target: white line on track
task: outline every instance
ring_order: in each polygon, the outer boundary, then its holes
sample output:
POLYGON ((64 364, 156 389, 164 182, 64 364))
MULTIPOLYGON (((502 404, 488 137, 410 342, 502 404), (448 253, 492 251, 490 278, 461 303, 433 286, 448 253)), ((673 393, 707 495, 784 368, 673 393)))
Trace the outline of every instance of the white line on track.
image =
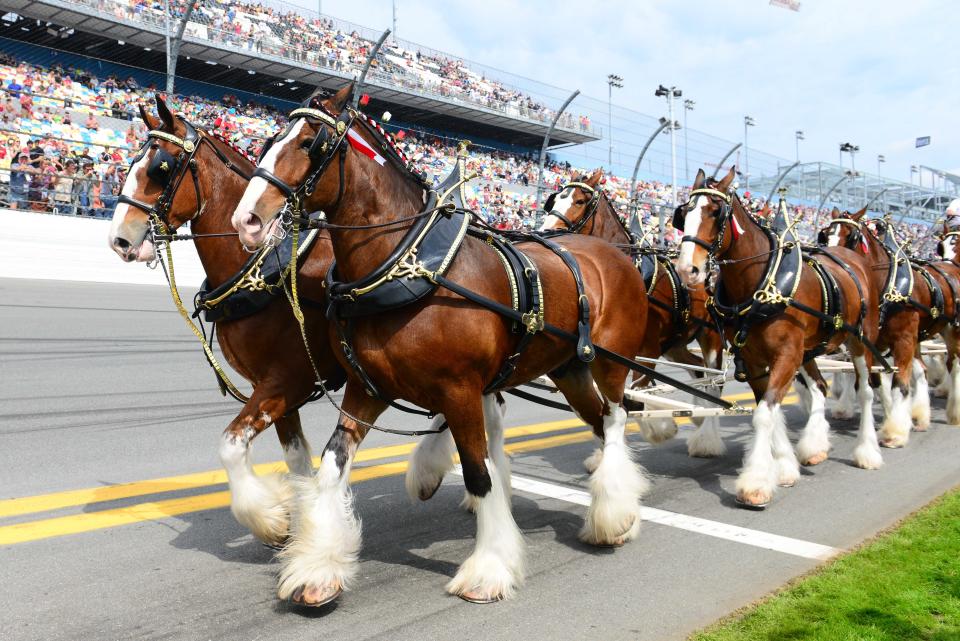
MULTIPOLYGON (((641 518, 646 521, 752 546, 810 559, 822 561, 837 555, 844 550, 824 545, 701 518, 649 507, 641 507, 641 518)), ((512 487, 516 490, 559 500, 583 506, 590 506, 590 495, 585 491, 512 474, 511 481, 512 487)), ((453 472, 458 475, 462 475, 460 467, 456 466, 453 472)))

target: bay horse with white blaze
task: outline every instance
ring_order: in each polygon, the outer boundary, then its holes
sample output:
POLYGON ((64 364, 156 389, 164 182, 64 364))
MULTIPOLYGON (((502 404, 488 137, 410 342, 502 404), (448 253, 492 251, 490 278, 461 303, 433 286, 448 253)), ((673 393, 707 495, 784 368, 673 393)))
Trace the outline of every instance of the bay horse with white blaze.
MULTIPOLYGON (((170 233, 189 222, 210 291, 215 291, 242 272, 250 259, 233 232, 230 217, 254 169, 254 163, 229 144, 173 115, 162 98, 156 97, 159 120, 141 107, 141 116, 151 131, 124 182, 109 234, 109 246, 125 261, 151 261, 157 259, 153 231, 159 219, 170 233)), ((277 546, 287 539, 292 488, 285 477, 256 475, 249 456, 254 438, 274 424, 291 474, 312 475, 311 451, 304 437, 297 408, 312 395, 314 375, 296 323, 283 294, 277 294, 256 313, 216 321, 215 330, 228 363, 253 385, 253 393, 222 435, 220 458, 227 472, 233 515, 262 542, 277 546), (265 335, 272 337, 269 343, 258 340, 265 335)), ((313 339, 310 346, 323 376, 332 387, 345 377, 326 341, 327 321, 322 311, 306 310, 306 324, 313 339)), ((323 280, 333 257, 328 235, 316 239, 300 277, 306 297, 323 300, 323 280)), ((262 292, 266 284, 252 278, 236 288, 241 294, 262 292)))
POLYGON ((284 221, 280 210, 325 211, 336 258, 335 276, 350 283, 329 282, 328 288, 339 322, 331 322, 331 337, 346 346, 336 356, 357 375, 349 377, 337 429, 324 450, 316 477, 299 485, 299 509, 289 543, 283 552, 278 595, 300 604, 319 605, 336 598, 356 573, 361 530, 350 503, 349 474, 353 458, 370 425, 386 407, 386 399, 402 398, 445 416, 450 429, 419 442, 407 474, 408 487, 421 499, 430 498, 451 466, 455 446, 468 492, 476 498, 477 547, 447 586, 448 591, 472 602, 491 602, 513 595, 523 577, 523 538, 510 512, 510 472, 503 446, 503 422, 493 394, 547 373, 578 414, 604 439, 604 456, 591 477, 591 503, 580 538, 597 545, 619 545, 638 534, 639 498, 646 483, 632 460, 624 438, 626 415, 621 403, 628 367, 605 359, 581 360, 602 346, 629 356, 639 351, 646 314, 643 280, 627 257, 600 239, 572 235, 556 241, 558 253, 536 242, 522 245, 525 267, 519 277, 535 282, 536 315, 524 315, 524 328, 475 301, 478 296, 510 311, 517 283, 496 247, 509 254, 488 231, 467 233, 463 212, 434 208, 437 197, 406 166, 403 156, 375 124, 347 105, 354 88, 350 84, 327 100, 315 95, 290 115, 291 123, 264 155, 232 219, 243 244, 257 247, 284 221), (574 334, 586 325, 583 312, 588 310, 590 331, 576 347, 545 330, 553 326, 574 334), (577 279, 567 260, 572 255, 582 272, 583 294, 579 299, 577 279), (386 297, 398 296, 405 304, 390 306, 386 297), (458 232, 445 235, 449 225, 458 232))
MULTIPOLYGON (((708 295, 704 285, 688 287, 681 283, 670 260, 664 255, 650 248, 644 250, 614 208, 602 187, 603 171, 597 170, 590 176, 581 176, 546 199, 544 207, 545 215, 540 231, 568 231, 603 238, 631 256, 645 278, 649 301, 645 339, 639 355, 649 359, 664 357, 678 363, 722 369, 724 342, 706 306, 708 295), (694 357, 687 345, 695 339, 701 347, 702 358, 694 357)), ((722 455, 726 450, 719 432, 718 417, 690 419, 699 427, 687 440, 688 453, 695 457, 713 457, 722 455)), ((670 418, 650 422, 643 435, 651 442, 657 443, 675 436, 677 429, 674 419, 670 418)), ((707 386, 707 392, 719 397, 723 387, 721 383, 707 386)))
POLYGON ((753 416, 754 436, 736 485, 738 502, 748 507, 762 507, 769 503, 776 486, 792 486, 799 478, 799 464, 788 439, 781 404, 795 376, 800 375, 798 389, 809 409, 809 418, 796 450, 801 462, 814 465, 827 458, 829 425, 824 415, 826 384, 809 361, 821 350, 832 350, 845 341, 854 359, 862 417, 853 459, 859 467, 871 469, 882 465, 871 409, 873 393, 867 382, 873 356, 856 337, 861 330, 868 341, 876 340, 878 307, 870 288, 859 285, 868 282, 868 267, 863 258, 844 248, 834 248, 804 259, 797 242, 762 225, 746 211, 731 186, 736 173, 733 167, 720 182, 708 180, 700 169, 687 204, 677 209, 674 226, 684 231, 677 268, 687 284, 702 284, 709 270, 708 259, 718 262, 720 274, 714 306, 731 324, 726 330, 758 404, 753 416))

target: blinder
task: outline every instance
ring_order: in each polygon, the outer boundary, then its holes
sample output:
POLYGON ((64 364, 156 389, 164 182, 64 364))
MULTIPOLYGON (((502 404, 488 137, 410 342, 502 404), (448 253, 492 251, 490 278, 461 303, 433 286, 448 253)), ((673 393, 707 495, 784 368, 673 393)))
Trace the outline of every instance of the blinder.
POLYGON ((554 193, 549 194, 544 202, 543 209, 548 214, 552 212, 554 205, 556 200, 557 192, 552 192, 554 193))
POLYGON ((818 245, 823 246, 827 246, 828 238, 827 229, 823 229, 817 234, 816 241, 818 245))
POLYGON ((683 231, 685 223, 686 205, 679 205, 675 210, 672 220, 672 225, 675 230, 683 231))
POLYGON ((147 174, 148 178, 164 188, 168 185, 172 177, 177 174, 180 161, 162 147, 158 147, 147 169, 147 174))
POLYGON ((936 253, 939 257, 943 258, 945 255, 945 246, 943 241, 942 240, 937 243, 936 248, 936 253))

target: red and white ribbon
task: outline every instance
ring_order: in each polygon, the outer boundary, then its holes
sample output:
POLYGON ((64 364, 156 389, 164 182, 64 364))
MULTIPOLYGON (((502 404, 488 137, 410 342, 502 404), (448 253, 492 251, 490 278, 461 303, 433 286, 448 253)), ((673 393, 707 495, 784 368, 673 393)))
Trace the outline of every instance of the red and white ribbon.
POLYGON ((358 134, 351 129, 347 130, 348 141, 352 147, 364 155, 378 163, 381 166, 385 165, 386 159, 370 146, 370 144, 358 134))

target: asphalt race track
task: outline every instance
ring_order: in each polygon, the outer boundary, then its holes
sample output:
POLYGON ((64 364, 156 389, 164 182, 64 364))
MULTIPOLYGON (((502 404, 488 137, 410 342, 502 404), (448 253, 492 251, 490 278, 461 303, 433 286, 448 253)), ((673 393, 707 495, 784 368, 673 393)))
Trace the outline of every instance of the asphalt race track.
MULTIPOLYGON (((356 505, 363 522, 364 544, 356 586, 328 608, 301 612, 276 601, 274 552, 255 541, 232 518, 217 453, 218 437, 239 406, 219 396, 211 371, 162 287, 0 279, 0 575, 0 636, 6 641, 26 639, 272 639, 586 639, 679 639, 816 566, 820 559, 855 545, 959 483, 960 429, 943 426, 943 400, 933 399, 933 424, 927 433, 914 433, 906 450, 884 450, 885 468, 866 472, 851 465, 856 422, 835 421, 831 459, 807 470, 796 487, 779 491, 772 505, 762 513, 736 508, 731 495, 750 425, 747 418, 724 419, 723 433, 730 451, 716 460, 689 459, 684 442, 692 428, 683 424, 677 440, 654 448, 631 433, 631 447, 653 481, 640 538, 617 550, 586 548, 577 539, 587 478, 580 462, 593 450, 590 436, 574 417, 515 399, 508 400, 507 433, 516 477, 513 512, 527 540, 528 580, 515 600, 483 607, 447 595, 442 587, 473 548, 474 518, 458 508, 463 486, 453 474, 429 503, 411 504, 402 487, 408 440, 370 434, 354 472, 356 505)), ((323 400, 303 410, 305 430, 317 454, 335 423, 335 414, 323 400)), ((283 459, 270 430, 254 446, 256 462, 269 463, 283 459)), ((383 422, 415 429, 426 422, 387 413, 383 422)), ((726 395, 746 398, 744 386, 729 386, 726 395)), ((800 427, 802 415, 790 408, 791 425, 800 427)))

